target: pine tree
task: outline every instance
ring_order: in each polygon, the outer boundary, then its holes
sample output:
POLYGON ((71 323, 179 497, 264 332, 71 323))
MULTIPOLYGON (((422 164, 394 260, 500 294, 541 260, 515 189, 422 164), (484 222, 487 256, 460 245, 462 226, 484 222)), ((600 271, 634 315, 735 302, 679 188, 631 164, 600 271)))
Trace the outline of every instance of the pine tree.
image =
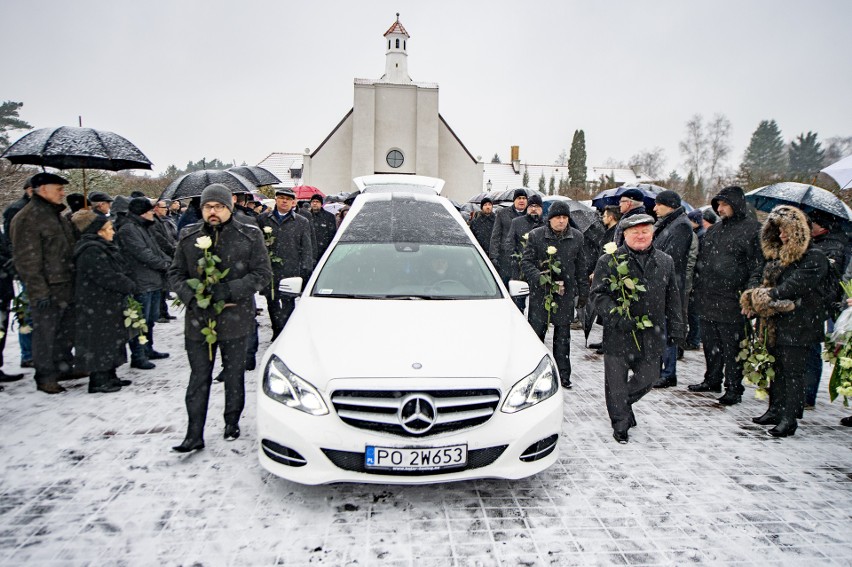
POLYGON ((24 104, 20 102, 6 101, 0 104, 0 151, 5 150, 10 143, 8 132, 14 130, 32 129, 31 125, 25 121, 20 119, 18 114, 19 110, 24 104))
POLYGON ((552 175, 549 181, 548 192, 549 195, 554 195, 555 193, 556 188, 555 183, 555 177, 552 175))
POLYGON ((546 184, 546 181, 543 170, 542 172, 538 182, 538 189, 543 193, 544 193, 546 184))
POLYGON ((788 173, 788 177, 790 180, 810 183, 819 172, 822 167, 825 153, 817 139, 817 134, 809 131, 807 134, 800 134, 795 140, 791 142, 788 153, 789 158, 788 173))
POLYGON ((585 189, 587 176, 585 137, 583 130, 576 130, 572 141, 568 163, 569 175, 569 183, 571 187, 581 188, 585 189))
POLYGON ((773 183, 782 179, 787 172, 787 157, 783 140, 779 128, 774 120, 767 121, 763 120, 759 125, 752 136, 738 174, 740 182, 746 187, 750 189, 773 183))

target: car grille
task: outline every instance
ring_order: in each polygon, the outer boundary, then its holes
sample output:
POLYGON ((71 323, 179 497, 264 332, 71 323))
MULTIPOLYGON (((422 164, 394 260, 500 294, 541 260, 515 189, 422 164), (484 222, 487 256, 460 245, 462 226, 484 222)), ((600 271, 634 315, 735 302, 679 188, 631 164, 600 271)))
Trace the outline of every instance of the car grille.
POLYGON ((494 413, 500 400, 500 391, 495 389, 468 389, 462 390, 391 391, 377 390, 338 390, 332 394, 331 399, 338 416, 347 424, 360 429, 389 433, 407 437, 425 437, 476 426, 486 422, 494 413), (403 427, 399 417, 400 409, 413 395, 427 398, 434 406, 433 424, 425 431, 412 431, 403 427))
POLYGON ((455 473, 461 471, 476 469, 490 465, 499 458, 509 445, 504 445, 482 449, 468 451, 468 462, 466 466, 452 469, 440 470, 414 470, 406 471, 380 470, 367 470, 365 463, 365 454, 361 452, 351 452, 327 449, 322 449, 323 453, 331 460, 334 465, 343 470, 366 473, 377 475, 404 476, 423 476, 455 473))

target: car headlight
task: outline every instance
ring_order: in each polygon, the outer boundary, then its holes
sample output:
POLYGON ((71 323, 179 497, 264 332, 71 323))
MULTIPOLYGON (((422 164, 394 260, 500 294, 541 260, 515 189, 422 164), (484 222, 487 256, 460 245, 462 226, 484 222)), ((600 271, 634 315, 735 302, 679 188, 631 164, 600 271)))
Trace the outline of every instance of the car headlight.
POLYGON ((558 391, 557 373, 549 356, 545 356, 538 365, 534 371, 515 384, 510 390, 502 407, 503 413, 514 413, 532 406, 551 397, 558 391))
POLYGON ((269 397, 291 408, 316 416, 328 414, 328 408, 316 388, 308 382, 291 371, 279 357, 273 355, 266 367, 263 380, 263 391, 269 397))

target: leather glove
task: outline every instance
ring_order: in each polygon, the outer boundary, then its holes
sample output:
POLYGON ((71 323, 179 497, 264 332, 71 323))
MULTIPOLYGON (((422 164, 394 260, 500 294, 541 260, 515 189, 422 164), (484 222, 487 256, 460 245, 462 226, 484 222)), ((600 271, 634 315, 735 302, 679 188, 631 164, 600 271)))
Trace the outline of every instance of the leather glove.
POLYGON ((579 298, 577 302, 577 309, 581 309, 585 307, 587 303, 587 299, 585 298, 579 298))
POLYGON ((623 332, 628 332, 636 330, 636 324, 634 320, 630 318, 624 317, 619 317, 616 325, 617 329, 623 332))
POLYGON ((52 303, 52 302, 50 298, 41 298, 43 299, 39 299, 36 303, 36 307, 41 310, 49 309, 52 303))
POLYGON ((223 301, 227 302, 231 297, 231 292, 228 284, 224 282, 219 282, 221 283, 214 284, 211 289, 212 295, 212 303, 218 303, 219 301, 223 301))

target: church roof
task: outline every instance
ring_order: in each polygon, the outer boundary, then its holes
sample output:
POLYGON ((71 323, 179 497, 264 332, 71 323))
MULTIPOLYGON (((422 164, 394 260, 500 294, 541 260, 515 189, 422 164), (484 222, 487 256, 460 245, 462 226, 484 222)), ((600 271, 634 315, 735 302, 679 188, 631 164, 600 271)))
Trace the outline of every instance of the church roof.
POLYGON ((411 37, 402 25, 399 19, 399 15, 397 12, 397 19, 391 27, 386 31, 384 35, 385 37, 393 33, 400 34, 404 35, 409 38, 411 37))

